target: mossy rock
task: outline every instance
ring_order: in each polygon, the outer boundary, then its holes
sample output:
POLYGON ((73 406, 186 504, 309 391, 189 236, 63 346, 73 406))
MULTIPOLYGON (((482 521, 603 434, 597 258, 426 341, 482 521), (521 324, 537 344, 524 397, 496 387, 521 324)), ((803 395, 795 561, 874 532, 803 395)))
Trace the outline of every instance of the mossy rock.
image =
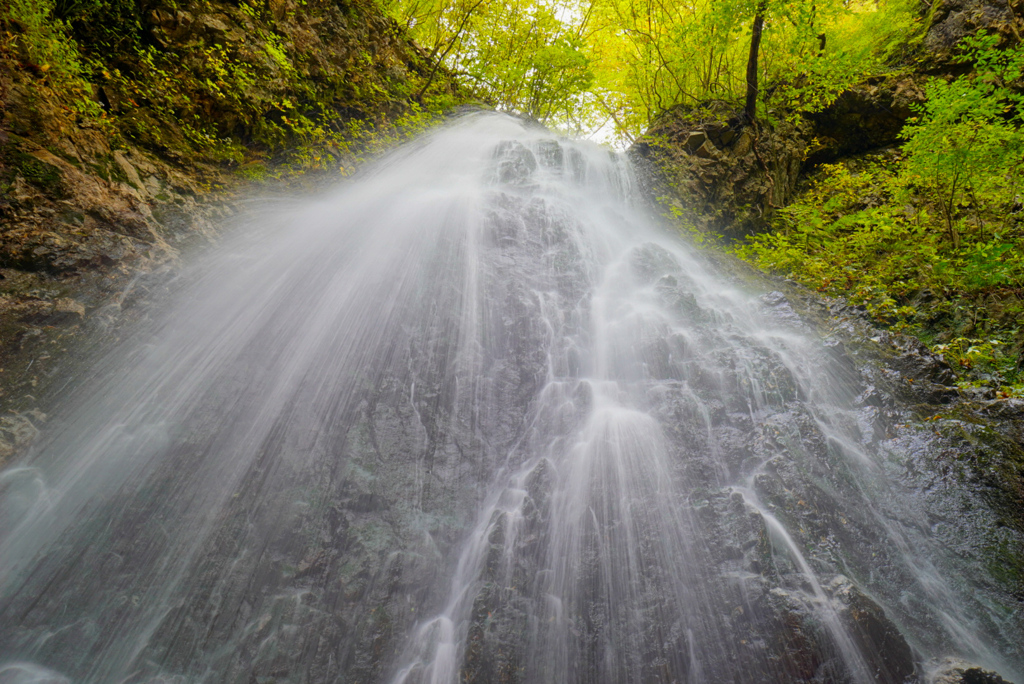
POLYGON ((3 180, 9 183, 19 176, 38 189, 47 196, 54 199, 64 199, 70 194, 64 183, 60 169, 18 149, 9 148, 3 154, 3 162, 7 168, 3 180))

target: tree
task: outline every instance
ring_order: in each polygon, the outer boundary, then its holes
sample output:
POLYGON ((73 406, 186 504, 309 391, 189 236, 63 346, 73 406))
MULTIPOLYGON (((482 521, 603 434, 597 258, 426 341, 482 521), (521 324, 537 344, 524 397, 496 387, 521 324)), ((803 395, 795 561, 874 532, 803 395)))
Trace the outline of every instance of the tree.
POLYGON ((765 18, 768 8, 768 0, 759 0, 754 14, 746 72, 746 93, 744 111, 745 120, 752 123, 755 119, 758 90, 758 57, 765 18))
POLYGON ((437 55, 442 43, 438 42, 431 54, 433 65, 427 79, 422 88, 417 95, 417 100, 421 100, 431 84, 439 68, 457 44, 461 38, 473 13, 482 5, 485 0, 476 0, 471 5, 465 8, 462 12, 462 17, 458 22, 457 27, 451 37, 447 39, 447 44, 441 54, 437 55))
POLYGON ((728 102, 748 120, 753 120, 762 104, 792 113, 817 111, 866 74, 880 69, 893 45, 902 44, 919 17, 914 0, 686 0, 395 0, 391 12, 428 51, 437 70, 443 63, 467 87, 502 109, 519 111, 544 121, 583 128, 610 121, 623 139, 631 140, 642 134, 662 112, 678 105, 698 111, 713 101, 728 102))

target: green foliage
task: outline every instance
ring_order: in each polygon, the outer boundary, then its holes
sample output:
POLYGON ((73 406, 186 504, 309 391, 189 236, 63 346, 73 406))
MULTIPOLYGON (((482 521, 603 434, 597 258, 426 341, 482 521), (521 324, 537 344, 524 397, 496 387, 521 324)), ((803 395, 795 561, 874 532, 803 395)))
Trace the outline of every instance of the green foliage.
POLYGON ((401 0, 390 5, 391 15, 408 27, 413 37, 426 48, 434 68, 443 64, 461 84, 481 99, 503 110, 517 112, 550 124, 568 126, 578 133, 589 125, 584 97, 593 80, 590 61, 585 54, 585 42, 581 34, 584 17, 574 5, 548 3, 543 0, 401 0))
MULTIPOLYGON (((300 2, 290 5, 288 22, 277 21, 264 0, 145 3, 141 0, 12 0, 0 4, 0 64, 11 65, 28 86, 27 108, 45 113, 46 136, 62 136, 74 125, 101 130, 109 139, 150 149, 186 165, 205 163, 237 168, 240 175, 253 180, 295 171, 320 170, 350 172, 362 161, 434 121, 438 113, 458 103, 446 76, 426 80, 424 59, 376 12, 371 0, 352 0, 342 6, 332 2, 300 2), (294 27, 306 23, 319 27, 315 35, 294 27), (156 26, 147 26, 150 9, 156 26)), ((18 167, 18 175, 56 195, 58 188, 40 174, 47 169, 30 158, 18 167)), ((83 162, 88 170, 105 178, 118 171, 102 163, 83 162)), ((546 64, 558 62, 558 44, 544 54, 546 64)), ((11 194, 9 173, 0 180, 4 196, 11 194)))
POLYGON ((960 244, 952 244, 944 215, 936 206, 941 199, 913 184, 916 176, 907 171, 915 160, 912 153, 903 155, 891 153, 870 160, 824 167, 809 190, 779 213, 774 232, 754 237, 735 248, 737 255, 761 267, 785 275, 828 295, 847 297, 852 304, 863 306, 877 321, 942 345, 934 349, 948 355, 953 366, 964 373, 983 373, 986 381, 1007 387, 1022 380, 1010 349, 1020 335, 1019 320, 1024 311, 1024 227, 1019 216, 1005 210, 1017 200, 1014 195, 1003 195, 1001 203, 993 192, 988 205, 956 206, 952 219, 960 244))
POLYGON ((0 179, 5 183, 12 180, 14 176, 19 176, 49 195, 58 199, 68 196, 58 169, 10 146, 0 156, 0 179))
MULTIPOLYGON (((352 169, 360 154, 419 121, 429 119, 452 101, 442 88, 424 89, 418 102, 411 103, 415 85, 415 63, 409 70, 394 51, 401 50, 400 43, 372 44, 371 23, 355 23, 355 31, 344 26, 345 20, 331 4, 310 8, 301 2, 295 12, 310 12, 309 21, 332 22, 332 35, 323 40, 350 46, 351 53, 310 55, 308 46, 297 48, 291 35, 276 22, 263 2, 243 0, 235 5, 189 5, 190 14, 198 18, 205 9, 231 26, 228 31, 196 31, 183 37, 144 39, 141 26, 142 6, 137 0, 58 0, 60 13, 66 16, 89 58, 82 60, 111 106, 109 119, 127 139, 184 160, 240 165, 265 160, 286 169, 352 169), (106 16, 112 32, 88 26, 101 14, 106 16), (354 129, 346 122, 362 119, 374 122, 354 129), (387 70, 369 50, 386 54, 387 70), (339 41, 338 28, 344 28, 344 40, 339 41), (358 29, 368 29, 364 41, 358 29)), ((172 3, 157 9, 176 11, 172 3)), ((76 45, 69 33, 64 42, 76 45)), ((344 11, 357 11, 357 2, 344 11)))
MULTIPOLYGON (((484 101, 580 132, 612 127, 621 139, 632 140, 644 133, 661 113, 677 105, 696 109, 716 100, 738 105, 744 99, 752 20, 762 0, 694 0, 684 3, 661 0, 394 0, 388 4, 390 13, 423 45, 433 65, 443 65, 484 101)), ((920 33, 919 9, 915 0, 852 0, 844 2, 812 0, 767 1, 761 52, 760 89, 761 111, 783 110, 792 115, 817 111, 830 104, 841 92, 866 75, 888 71, 920 33)))
MULTIPOLYGON (((596 75, 595 90, 600 107, 627 140, 642 134, 661 113, 675 104, 697 109, 712 100, 723 100, 738 107, 746 92, 746 69, 752 20, 758 3, 753 0, 697 0, 687 3, 671 3, 660 0, 593 0, 587 44, 596 75)), ((919 31, 916 7, 908 0, 890 0, 883 2, 823 2, 799 0, 792 2, 766 2, 767 14, 762 38, 759 99, 763 104, 762 110, 783 109, 792 114, 817 111, 831 103, 844 90, 867 75, 884 71, 895 56, 896 49, 919 31)))
POLYGON ((143 9, 140 0, 54 0, 53 16, 70 27, 72 35, 80 45, 88 45, 94 56, 109 58, 111 54, 125 54, 139 47, 142 42, 142 15, 143 9))
MULTIPOLYGON (((964 40, 965 53, 961 60, 976 63, 974 72, 952 80, 932 79, 926 87, 927 101, 918 111, 918 116, 904 131, 908 156, 903 179, 907 187, 918 188, 929 194, 942 216, 950 241, 956 249, 961 245, 957 218, 964 210, 977 213, 976 223, 984 223, 981 214, 1013 199, 1018 191, 1024 158, 1024 137, 1020 132, 1024 107, 1024 96, 1008 86, 1021 78, 1024 67, 1024 46, 1000 51, 995 36, 977 35, 964 40)), ((1009 244, 994 234, 983 247, 978 247, 971 259, 982 264, 996 259, 1008 250, 1009 244)), ((989 284, 997 284, 1006 277, 999 276, 989 284)), ((986 278, 980 271, 976 271, 977 277, 986 278)))
MULTIPOLYGON (((979 339, 963 337, 956 337, 945 343, 932 346, 933 351, 941 353, 946 361, 954 368, 963 371, 975 371, 975 375, 982 374, 996 379, 997 384, 1002 385, 1002 394, 1007 395, 1020 396, 1024 391, 1024 384, 1019 382, 1015 385, 1006 384, 1007 378, 1017 378, 1013 358, 1002 352, 1005 343, 997 339, 979 339)), ((966 379, 961 382, 966 386, 978 386, 978 381, 966 379)))
POLYGON ((62 80, 74 80, 79 78, 83 72, 82 59, 76 43, 69 38, 69 26, 54 14, 53 0, 10 0, 0 6, 0 19, 5 24, 11 24, 20 29, 19 33, 7 33, 5 49, 20 55, 23 60, 34 66, 36 70, 62 80))
POLYGON ((862 304, 877 321, 920 335, 964 374, 964 384, 993 383, 1005 394, 1021 394, 1024 378, 1017 357, 1022 338, 1019 322, 1024 312, 1024 217, 1021 207, 1020 179, 1024 164, 1024 99, 1017 88, 1024 73, 1024 46, 1000 50, 994 37, 978 35, 962 41, 963 61, 973 63, 976 69, 954 79, 933 78, 926 86, 928 100, 903 132, 907 142, 901 152, 843 165, 825 166, 810 189, 797 202, 779 212, 775 232, 750 239, 735 250, 741 258, 790 277, 827 294, 848 297, 853 304, 862 304))
POLYGON ((88 80, 90 61, 82 55, 67 23, 57 17, 51 0, 11 0, 6 4, 0 3, 0 28, 14 29, 0 32, 0 60, 12 60, 37 77, 35 97, 44 89, 59 93, 65 109, 79 119, 93 121, 102 126, 100 106, 91 98, 92 87, 88 80))

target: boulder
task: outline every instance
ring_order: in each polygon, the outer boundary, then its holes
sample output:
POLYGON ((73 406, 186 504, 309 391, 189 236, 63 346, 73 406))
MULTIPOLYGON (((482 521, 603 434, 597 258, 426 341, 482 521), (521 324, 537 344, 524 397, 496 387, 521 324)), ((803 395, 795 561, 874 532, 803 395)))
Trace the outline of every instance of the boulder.
POLYGON ((809 116, 816 144, 809 152, 807 159, 809 164, 831 162, 841 157, 880 148, 897 143, 904 124, 913 115, 914 107, 924 102, 925 96, 923 86, 925 77, 919 74, 909 74, 868 80, 845 91, 828 107, 809 116))
POLYGON ((983 31, 999 35, 1002 47, 1018 43, 1024 23, 1006 0, 939 0, 933 4, 928 29, 922 42, 922 51, 926 64, 934 70, 949 71, 965 71, 968 67, 953 61, 957 53, 957 45, 965 37, 983 31))

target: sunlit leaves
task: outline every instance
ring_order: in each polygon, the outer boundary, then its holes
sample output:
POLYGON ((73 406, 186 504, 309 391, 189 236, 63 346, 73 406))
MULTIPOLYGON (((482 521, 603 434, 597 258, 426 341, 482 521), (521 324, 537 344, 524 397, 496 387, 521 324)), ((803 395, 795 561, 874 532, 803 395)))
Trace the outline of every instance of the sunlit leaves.
POLYGON ((538 0, 404 0, 391 5, 391 12, 410 27, 414 38, 427 48, 433 61, 442 61, 457 79, 483 99, 505 110, 518 112, 545 121, 564 124, 579 118, 582 95, 593 81, 589 59, 584 55, 581 28, 586 19, 579 9, 564 3, 551 4, 538 0))
POLYGON ((1024 213, 1021 209, 1021 179, 1024 168, 1024 99, 1016 87, 1024 70, 1024 47, 1000 48, 995 38, 982 35, 965 40, 963 59, 976 67, 958 78, 934 78, 926 87, 927 100, 912 123, 903 130, 906 142, 899 156, 879 157, 877 163, 828 166, 810 191, 780 213, 775 233, 753 238, 737 250, 742 257, 829 294, 846 296, 863 305, 879 320, 927 336, 938 331, 962 336, 935 348, 964 369, 981 368, 998 382, 1019 382, 1020 366, 997 342, 1019 337, 1020 292, 1024 284, 1024 213), (988 335, 987 352, 975 337, 988 335))
MULTIPOLYGON (((395 0, 390 7, 392 14, 409 28, 435 61, 443 61, 464 84, 501 108, 518 111, 555 124, 570 124, 584 132, 605 123, 626 141, 641 135, 658 115, 675 105, 698 107, 714 100, 741 104, 747 86, 746 70, 752 20, 759 0, 439 0, 395 0)), ((903 44, 914 31, 917 17, 912 0, 769 0, 766 11, 759 74, 759 99, 770 116, 773 107, 790 114, 820 110, 863 75, 877 71, 899 41, 903 44)))
MULTIPOLYGON (((715 99, 739 106, 744 97, 751 25, 758 3, 754 0, 691 0, 681 3, 658 0, 592 0, 586 47, 596 75, 595 88, 601 107, 628 140, 642 133, 660 113, 673 106, 699 107, 715 99)), ((879 72, 897 40, 907 42, 916 30, 917 15, 912 3, 905 0, 887 0, 882 3, 827 0, 770 0, 766 13, 760 53, 758 98, 770 116, 774 109, 791 115, 820 110, 866 74, 879 72)))

